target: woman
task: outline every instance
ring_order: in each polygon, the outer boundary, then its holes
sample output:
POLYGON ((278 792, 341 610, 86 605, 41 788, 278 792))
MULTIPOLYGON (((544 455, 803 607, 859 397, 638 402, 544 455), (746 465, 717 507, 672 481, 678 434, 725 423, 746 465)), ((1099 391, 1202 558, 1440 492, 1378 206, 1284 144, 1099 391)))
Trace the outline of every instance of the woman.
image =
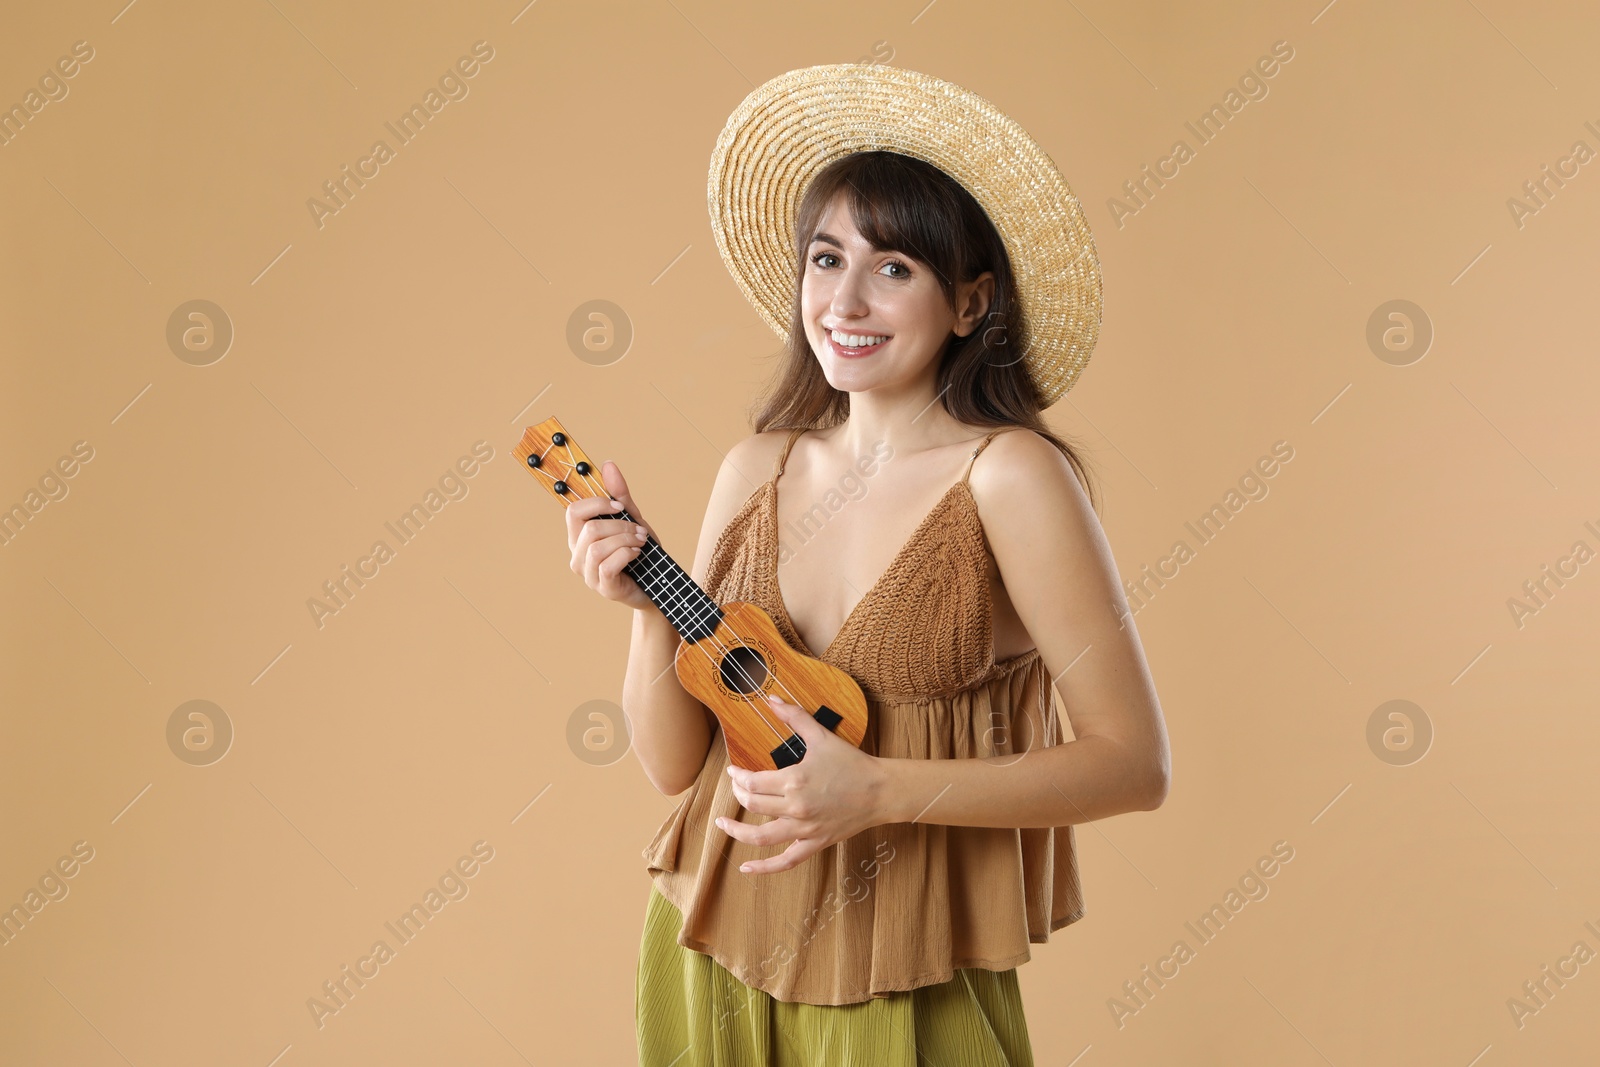
POLYGON ((1072 826, 1163 803, 1170 773, 1167 740, 1156 694, 1078 458, 1039 415, 1077 379, 1099 328, 1099 277, 1083 216, 1047 156, 988 102, 924 74, 861 64, 795 70, 756 90, 730 119, 712 159, 713 224, 726 262, 759 311, 790 340, 787 361, 749 437, 729 451, 710 497, 692 574, 716 601, 746 600, 766 609, 791 645, 850 672, 869 700, 869 730, 859 749, 835 736, 799 708, 774 699, 773 709, 807 744, 799 764, 761 773, 730 766, 716 718, 678 684, 670 668, 679 635, 624 572, 649 527, 615 463, 603 465, 604 497, 568 506, 572 567, 601 595, 636 608, 624 700, 640 765, 663 794, 690 792, 645 851, 652 880, 637 982, 638 1045, 642 1064, 1032 1064, 1016 973, 1034 943, 1084 915, 1072 826), (1050 699, 1053 679, 1074 730, 1065 742, 1050 699), (623 507, 642 524, 595 518, 623 507), (772 477, 751 494, 749 472, 771 469, 772 477), (799 200, 791 222, 768 205, 799 200))

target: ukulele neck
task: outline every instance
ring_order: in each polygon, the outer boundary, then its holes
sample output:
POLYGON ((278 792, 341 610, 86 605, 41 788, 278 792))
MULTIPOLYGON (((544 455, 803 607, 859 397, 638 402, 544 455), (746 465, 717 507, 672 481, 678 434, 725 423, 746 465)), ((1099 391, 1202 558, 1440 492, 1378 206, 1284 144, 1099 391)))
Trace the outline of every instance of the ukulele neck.
MULTIPOLYGON (((710 635, 722 620, 723 613, 718 605, 666 551, 652 535, 648 537, 640 552, 623 569, 641 588, 686 642, 695 643, 710 635)), ((635 520, 625 510, 599 518, 635 520)))

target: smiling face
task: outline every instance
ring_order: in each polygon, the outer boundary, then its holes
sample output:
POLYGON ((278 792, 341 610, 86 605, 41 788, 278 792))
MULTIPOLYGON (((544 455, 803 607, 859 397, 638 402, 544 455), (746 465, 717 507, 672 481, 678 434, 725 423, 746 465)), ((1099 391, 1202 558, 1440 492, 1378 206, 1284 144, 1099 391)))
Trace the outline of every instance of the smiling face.
POLYGON ((931 383, 939 355, 952 333, 965 337, 980 325, 993 291, 993 274, 985 271, 978 279, 957 285, 956 311, 951 311, 935 271, 906 252, 873 249, 857 229, 843 194, 835 198, 821 217, 807 250, 807 262, 801 278, 801 313, 809 343, 830 385, 844 392, 859 392, 884 386, 903 387, 924 379, 931 383))

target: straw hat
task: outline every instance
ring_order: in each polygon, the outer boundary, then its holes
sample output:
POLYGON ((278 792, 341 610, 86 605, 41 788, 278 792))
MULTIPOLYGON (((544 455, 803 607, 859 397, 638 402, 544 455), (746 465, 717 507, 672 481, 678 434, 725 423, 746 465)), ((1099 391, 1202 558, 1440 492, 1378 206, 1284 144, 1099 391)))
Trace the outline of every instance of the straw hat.
POLYGON ((770 80, 752 91, 730 116, 714 147, 709 168, 708 205, 717 246, 736 283, 772 329, 787 340, 796 273, 795 214, 813 175, 839 157, 863 151, 888 151, 918 158, 939 168, 966 188, 985 211, 1005 244, 1020 295, 1021 338, 1012 337, 1047 407, 1070 389, 1089 359, 1098 336, 1102 307, 1100 267, 1092 236, 1078 201, 1048 155, 1020 126, 985 99, 954 84, 918 72, 878 64, 836 64, 797 69, 770 80))

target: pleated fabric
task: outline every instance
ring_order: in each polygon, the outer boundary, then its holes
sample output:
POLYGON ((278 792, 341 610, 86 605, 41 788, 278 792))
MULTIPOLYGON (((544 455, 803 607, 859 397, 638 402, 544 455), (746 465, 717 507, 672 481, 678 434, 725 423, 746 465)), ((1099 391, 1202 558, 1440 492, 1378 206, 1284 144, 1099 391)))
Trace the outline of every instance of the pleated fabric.
POLYGON ((854 1004, 835 1006, 782 1001, 740 982, 711 957, 678 944, 682 915, 652 886, 646 910, 636 982, 636 1032, 640 1067, 1019 1067, 1033 1067, 1033 1059, 1016 970, 958 969, 951 980, 854 1004))

